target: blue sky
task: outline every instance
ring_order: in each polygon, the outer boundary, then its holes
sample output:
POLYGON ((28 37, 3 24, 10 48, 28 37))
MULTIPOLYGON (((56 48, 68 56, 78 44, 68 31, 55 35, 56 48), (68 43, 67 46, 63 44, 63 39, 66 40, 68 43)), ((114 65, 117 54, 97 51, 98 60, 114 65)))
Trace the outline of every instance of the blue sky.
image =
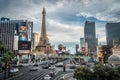
POLYGON ((86 20, 93 21, 95 21, 96 29, 96 36, 98 37, 99 41, 99 42, 106 43, 105 28, 106 21, 107 22, 120 22, 120 0, 0 0, 0 17, 8 17, 12 19, 27 19, 34 22, 34 32, 38 32, 40 33, 42 17, 42 10, 44 6, 46 8, 47 18, 46 16, 47 33, 49 37, 51 43, 55 45, 57 48, 57 46, 59 43, 63 43, 63 45, 67 46, 67 49, 70 49, 73 54, 74 52, 75 44, 79 44, 79 38, 84 36, 84 24, 86 20))

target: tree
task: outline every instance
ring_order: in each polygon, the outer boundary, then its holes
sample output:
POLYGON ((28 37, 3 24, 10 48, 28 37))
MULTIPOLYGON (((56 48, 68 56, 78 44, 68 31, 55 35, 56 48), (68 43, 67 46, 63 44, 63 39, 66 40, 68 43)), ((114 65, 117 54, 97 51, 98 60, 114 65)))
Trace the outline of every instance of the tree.
POLYGON ((1 41, 0 42, 0 49, 3 48, 3 45, 1 41))
POLYGON ((109 56, 110 56, 112 52, 110 46, 108 45, 103 45, 102 47, 103 59, 103 63, 107 63, 109 61, 107 61, 109 56))
POLYGON ((96 80, 119 80, 120 78, 119 68, 113 67, 109 65, 97 64, 94 68, 94 73, 96 80))
POLYGON ((4 49, 4 47, 1 41, 0 42, 0 53, 1 51, 0 55, 1 54, 3 49, 4 49))
POLYGON ((109 69, 108 73, 109 75, 107 80, 119 80, 120 78, 120 66, 116 67, 114 67, 110 69, 109 69))
POLYGON ((73 77, 77 79, 78 80, 94 80, 93 72, 87 67, 79 67, 75 70, 74 75, 73 77))
POLYGON ((63 45, 61 44, 60 45, 59 43, 58 48, 60 52, 63 48, 63 45))
POLYGON ((7 75, 8 72, 8 78, 9 76, 10 66, 10 62, 11 64, 13 57, 14 59, 14 53, 12 52, 8 52, 4 54, 2 59, 3 63, 4 61, 5 67, 4 79, 6 79, 7 75))

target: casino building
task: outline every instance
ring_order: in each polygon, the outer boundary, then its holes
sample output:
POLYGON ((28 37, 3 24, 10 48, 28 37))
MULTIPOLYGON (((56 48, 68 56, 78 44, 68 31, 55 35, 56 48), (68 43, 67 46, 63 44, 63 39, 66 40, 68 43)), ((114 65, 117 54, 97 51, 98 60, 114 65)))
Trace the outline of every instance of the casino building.
POLYGON ((24 20, 11 20, 8 18, 2 17, 0 21, 0 40, 2 43, 4 47, 4 50, 1 51, 1 56, 5 53, 9 51, 11 51, 15 53, 15 55, 20 55, 20 56, 24 55, 28 55, 29 54, 31 50, 31 46, 33 38, 32 39, 33 27, 33 23, 32 21, 24 20))

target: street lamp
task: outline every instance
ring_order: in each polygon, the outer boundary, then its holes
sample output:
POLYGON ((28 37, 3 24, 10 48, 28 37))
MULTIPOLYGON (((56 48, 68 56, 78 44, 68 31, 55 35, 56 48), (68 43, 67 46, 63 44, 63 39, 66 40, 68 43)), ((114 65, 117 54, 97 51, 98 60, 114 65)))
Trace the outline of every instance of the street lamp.
POLYGON ((63 66, 63 72, 66 72, 66 63, 64 61, 63 66))

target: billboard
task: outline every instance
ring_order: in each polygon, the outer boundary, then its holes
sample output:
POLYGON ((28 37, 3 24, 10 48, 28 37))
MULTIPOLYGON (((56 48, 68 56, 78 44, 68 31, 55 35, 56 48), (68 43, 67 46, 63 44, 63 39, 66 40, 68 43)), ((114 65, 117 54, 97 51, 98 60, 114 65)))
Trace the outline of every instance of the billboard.
POLYGON ((19 27, 19 32, 27 32, 27 27, 22 25, 20 26, 19 27))
POLYGON ((29 41, 19 41, 18 44, 18 49, 21 50, 31 50, 31 42, 29 41))
POLYGON ((32 30, 33 24, 32 22, 28 22, 27 27, 28 25, 28 30, 27 28, 28 32, 28 41, 31 41, 32 39, 32 32, 33 28, 32 30))
POLYGON ((30 53, 30 50, 19 50, 18 53, 30 53))
POLYGON ((23 22, 19 24, 18 31, 19 37, 19 41, 28 41, 28 28, 26 22, 23 22))
POLYGON ((28 40, 27 37, 27 33, 19 33, 19 41, 27 41, 28 40))

